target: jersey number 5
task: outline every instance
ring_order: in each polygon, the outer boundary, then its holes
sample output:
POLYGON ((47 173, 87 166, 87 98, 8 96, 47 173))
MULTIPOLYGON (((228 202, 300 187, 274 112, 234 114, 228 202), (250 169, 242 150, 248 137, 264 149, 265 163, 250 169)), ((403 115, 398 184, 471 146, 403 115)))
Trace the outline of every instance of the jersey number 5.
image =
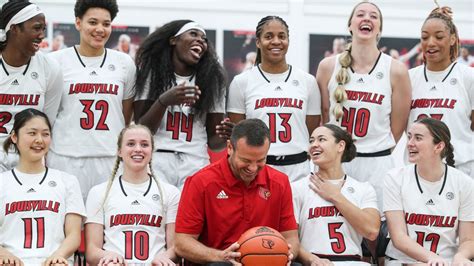
POLYGON ((342 222, 338 223, 330 223, 328 224, 329 238, 336 240, 331 242, 331 247, 334 253, 338 254, 342 253, 346 250, 346 246, 343 234, 341 232, 335 231, 338 229, 342 226, 342 222))
POLYGON ((8 134, 8 132, 6 128, 3 126, 10 122, 11 118, 12 118, 12 114, 8 112, 0 112, 0 134, 8 134))
POLYGON ((149 256, 149 236, 147 232, 143 231, 138 231, 134 233, 133 231, 122 231, 125 235, 125 259, 132 260, 133 256, 139 260, 147 260, 149 256))
POLYGON ((45 240, 44 238, 45 234, 45 229, 44 218, 42 217, 38 217, 36 218, 22 218, 22 219, 24 223, 24 248, 27 249, 31 249, 34 235, 33 226, 33 220, 36 221, 36 247, 33 248, 44 248, 44 244, 45 240))
MULTIPOLYGON (((93 129, 95 122, 94 112, 91 110, 94 105, 94 100, 80 100, 81 104, 84 106, 83 111, 86 115, 86 118, 80 118, 80 125, 82 129, 88 130, 93 129)), ((105 123, 109 110, 109 106, 107 101, 103 100, 98 100, 95 104, 94 110, 101 111, 101 113, 95 128, 97 130, 109 130, 109 126, 105 123)))

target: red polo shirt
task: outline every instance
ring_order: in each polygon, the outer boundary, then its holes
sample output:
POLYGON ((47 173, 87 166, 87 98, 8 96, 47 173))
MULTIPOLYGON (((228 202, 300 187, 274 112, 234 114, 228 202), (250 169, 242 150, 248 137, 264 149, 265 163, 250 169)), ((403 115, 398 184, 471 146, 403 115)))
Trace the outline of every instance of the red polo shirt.
POLYGON ((199 235, 199 241, 209 247, 223 250, 238 240, 242 233, 255 226, 269 226, 281 232, 298 229, 294 216, 290 184, 286 175, 268 166, 264 167, 247 188, 241 179, 235 178, 231 171, 227 158, 224 158, 204 168, 186 180, 181 196, 176 221, 176 232, 190 234, 199 235))

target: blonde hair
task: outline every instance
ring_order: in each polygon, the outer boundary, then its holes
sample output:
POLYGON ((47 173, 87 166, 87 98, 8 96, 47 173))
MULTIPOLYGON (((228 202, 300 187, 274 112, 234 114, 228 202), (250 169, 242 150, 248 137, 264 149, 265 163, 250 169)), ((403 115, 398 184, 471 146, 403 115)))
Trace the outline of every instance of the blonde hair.
MULTIPOLYGON (((351 68, 353 61, 351 54, 352 47, 352 43, 348 43, 344 52, 339 55, 339 62, 341 67, 335 77, 337 84, 336 88, 333 95, 336 102, 334 106, 332 111, 335 116, 337 121, 343 116, 343 105, 346 100, 347 102, 347 94, 344 85, 350 82, 350 77, 348 68, 351 68)), ((377 9, 379 13, 380 27, 380 32, 382 32, 383 24, 383 19, 381 11, 377 5, 369 1, 361 1, 353 8, 347 23, 347 26, 350 27, 352 19, 358 6, 362 4, 367 3, 373 5, 377 9)), ((377 41, 381 37, 377 36, 377 41)))
POLYGON ((337 86, 334 92, 334 98, 336 103, 333 109, 333 113, 338 121, 343 115, 343 104, 347 99, 347 95, 346 90, 344 86, 346 84, 350 81, 350 77, 349 73, 348 68, 350 68, 352 64, 352 59, 351 54, 352 44, 350 43, 346 46, 346 50, 339 56, 339 62, 341 67, 337 74, 335 78, 337 83, 337 86))
POLYGON ((453 62, 456 60, 459 54, 460 45, 460 41, 457 28, 453 21, 453 13, 451 8, 446 6, 440 7, 437 1, 435 0, 436 8, 432 10, 424 22, 423 25, 430 19, 438 19, 442 20, 448 29, 450 34, 454 34, 455 38, 455 42, 450 48, 450 61, 453 62))
MULTIPOLYGON (((132 124, 122 129, 118 136, 117 145, 117 151, 122 148, 122 143, 124 134, 129 130, 134 129, 143 129, 149 134, 151 142, 152 151, 155 150, 154 140, 151 132, 148 127, 138 124, 132 124)), ((102 209, 106 203, 112 185, 114 181, 122 159, 117 155, 111 176, 109 177, 106 190, 102 204, 102 209)), ((163 190, 160 183, 158 179, 154 174, 152 166, 152 161, 150 158, 149 167, 150 175, 153 179, 157 186, 159 190, 160 194, 160 202, 164 213, 165 213, 164 202, 164 198, 163 200, 164 195, 163 190)))

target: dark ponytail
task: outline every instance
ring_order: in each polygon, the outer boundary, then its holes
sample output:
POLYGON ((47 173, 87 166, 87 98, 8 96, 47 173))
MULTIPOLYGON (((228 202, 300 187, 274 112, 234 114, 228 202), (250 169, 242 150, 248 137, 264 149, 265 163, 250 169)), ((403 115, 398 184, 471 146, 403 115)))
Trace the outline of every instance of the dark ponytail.
POLYGON ((341 162, 349 162, 356 157, 357 152, 356 147, 352 138, 350 134, 345 130, 344 130, 338 126, 333 124, 324 124, 326 125, 322 125, 327 128, 331 131, 333 136, 335 139, 336 143, 343 141, 345 142, 345 147, 344 151, 342 155, 341 162))
POLYGON ((441 158, 446 158, 446 163, 450 166, 454 167, 455 163, 454 156, 454 148, 451 142, 451 136, 450 131, 446 124, 439 120, 427 117, 417 120, 416 123, 424 124, 429 131, 433 138, 434 145, 442 142, 446 145, 441 153, 441 158))

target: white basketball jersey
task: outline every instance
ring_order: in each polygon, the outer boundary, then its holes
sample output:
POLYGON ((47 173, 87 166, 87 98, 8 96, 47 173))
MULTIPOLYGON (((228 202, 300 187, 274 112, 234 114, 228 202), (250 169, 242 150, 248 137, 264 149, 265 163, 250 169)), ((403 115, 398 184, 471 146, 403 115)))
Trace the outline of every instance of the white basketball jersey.
POLYGON ((411 110, 409 118, 409 126, 416 120, 423 117, 431 117, 442 121, 449 127, 451 135, 451 141, 454 147, 454 157, 456 165, 465 163, 470 161, 474 161, 474 132, 470 129, 471 121, 471 113, 474 108, 474 69, 461 64, 452 63, 446 70, 439 72, 433 72, 426 69, 424 65, 409 70, 412 87, 412 97, 411 110))
POLYGON ((277 74, 271 74, 263 72, 260 67, 254 67, 235 77, 229 88, 229 94, 227 106, 227 112, 232 113, 245 114, 246 118, 257 118, 266 123, 270 130, 270 138, 271 142, 269 154, 275 156, 295 154, 300 153, 307 150, 309 137, 306 121, 306 115, 321 115, 320 93, 314 77, 295 67, 291 67, 285 73, 277 74))
MULTIPOLYGON (((43 173, 35 175, 22 173, 15 169, 0 174, 0 187, 2 191, 0 195, 0 245, 19 258, 27 265, 39 265, 43 262, 60 247, 65 237, 64 227, 65 217, 67 213, 74 213, 85 217, 85 212, 78 181, 74 176, 54 169, 48 169, 43 173)), ((73 258, 69 258, 71 266, 73 258)))
POLYGON ((59 105, 61 96, 61 86, 54 86, 54 81, 62 79, 61 72, 57 63, 50 59, 40 52, 37 52, 31 59, 27 65, 20 67, 14 67, 10 66, 0 57, 0 63, 3 67, 0 70, 0 145, 4 142, 13 127, 14 119, 15 115, 25 109, 32 108, 45 112, 53 125, 59 105))
MULTIPOLYGON (((155 146, 159 149, 181 152, 195 155, 201 157, 208 158, 207 147, 207 136, 205 120, 205 114, 202 119, 195 116, 191 106, 185 105, 174 105, 168 107, 154 136, 155 146)), ((175 73, 176 84, 185 84, 185 86, 195 86, 195 76, 180 76, 175 73)), ((225 113, 225 97, 216 100, 216 103, 209 113, 225 113)), ((142 96, 135 100, 146 100, 149 92, 149 83, 147 82, 142 96)))
POLYGON ((111 251, 121 255, 126 259, 127 263, 141 263, 149 265, 156 255, 165 249, 166 241, 165 236, 165 225, 171 223, 175 223, 176 216, 180 193, 177 188, 164 182, 159 182, 165 197, 161 200, 162 195, 154 180, 152 178, 147 182, 140 184, 131 184, 117 177, 114 181, 104 206, 103 201, 106 191, 107 183, 103 183, 92 188, 87 199, 87 219, 86 223, 95 223, 104 225, 104 242, 103 249, 107 251, 111 251))
MULTIPOLYGON (((309 176, 292 184, 292 189, 295 217, 299 227, 299 235, 301 244, 308 252, 317 254, 342 256, 349 255, 357 255, 361 256, 361 244, 363 239, 343 216, 339 211, 332 203, 325 200, 309 188, 309 176)), ((377 210, 377 201, 375 191, 369 183, 362 183, 348 176, 342 188, 342 193, 348 200, 361 209, 372 208, 377 210)))
MULTIPOLYGON (((415 165, 409 165, 402 168, 391 169, 384 180, 384 211, 404 211, 405 219, 409 236, 426 249, 431 251, 446 259, 451 260, 457 251, 457 233, 459 221, 474 221, 474 197, 473 190, 474 183, 472 179, 460 171, 451 167, 447 167, 447 175, 437 182, 429 182, 415 175, 415 165)), ((402 262, 414 262, 414 260, 395 248, 390 241, 385 254, 402 262)))
POLYGON ((117 136, 125 125, 123 114, 122 101, 134 97, 135 66, 132 60, 127 54, 105 48, 104 56, 89 58, 80 56, 76 51, 74 46, 51 54, 62 66, 64 77, 64 88, 60 108, 52 135, 59 136, 53 139, 51 149, 58 154, 73 157, 87 157, 112 156, 116 154, 117 136))
POLYGON ((339 60, 340 55, 336 55, 336 60, 335 69, 329 82, 328 87, 330 98, 330 123, 338 125, 347 130, 356 141, 355 143, 358 152, 365 153, 371 153, 385 150, 395 146, 395 141, 392 134, 390 124, 390 116, 392 108, 391 101, 392 91, 390 73, 392 57, 382 53, 372 69, 368 74, 362 74, 354 73, 352 69, 348 69, 350 80, 345 86, 348 98, 343 104, 344 115, 337 122, 333 113, 333 108, 336 103, 334 96, 334 92, 337 86, 336 76, 341 67, 339 60))

